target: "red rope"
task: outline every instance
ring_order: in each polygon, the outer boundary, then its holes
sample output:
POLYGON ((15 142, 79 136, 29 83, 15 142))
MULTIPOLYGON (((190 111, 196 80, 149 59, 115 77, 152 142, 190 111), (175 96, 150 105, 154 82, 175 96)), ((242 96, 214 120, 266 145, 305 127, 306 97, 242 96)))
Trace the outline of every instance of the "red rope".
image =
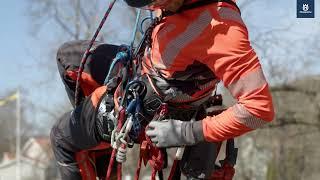
POLYGON ((75 96, 75 104, 76 106, 79 105, 79 99, 80 81, 81 75, 84 69, 84 66, 86 62, 89 55, 90 50, 92 47, 95 41, 103 26, 113 7, 116 1, 117 0, 113 0, 110 4, 108 8, 95 33, 93 37, 90 42, 90 43, 83 56, 81 60, 80 66, 78 71, 76 83, 75 96))
POLYGON ((169 177, 168 176, 168 180, 173 180, 173 178, 175 174, 176 169, 179 162, 179 160, 175 159, 172 166, 169 177))
POLYGON ((143 160, 141 154, 140 154, 138 162, 138 166, 137 167, 135 176, 134 180, 139 180, 140 173, 142 161, 143 160))
POLYGON ((117 166, 117 180, 122 180, 122 163, 118 163, 117 166))
MULTIPOLYGON (((107 171, 106 180, 110 180, 111 173, 114 162, 114 161, 117 151, 116 149, 113 149, 110 159, 107 171)), ((123 125, 125 117, 125 109, 124 107, 121 111, 120 109, 119 115, 117 129, 118 133, 120 131, 123 125)), ((119 167, 119 166, 118 165, 117 170, 118 171, 119 167)), ((121 170, 120 168, 120 172, 121 170)), ((118 173, 119 173, 119 172, 116 172, 118 173)), ((121 168, 121 166, 120 167, 121 168)))
MULTIPOLYGON (((118 180, 122 180, 122 163, 119 163, 118 161, 117 168, 117 178, 118 180)), ((124 149, 126 149, 127 148, 125 144, 122 143, 120 146, 124 149)))
POLYGON ((155 170, 154 168, 152 169, 151 180, 156 180, 156 176, 157 170, 155 170))
POLYGON ((110 180, 112 168, 113 166, 116 153, 117 152, 116 149, 113 149, 110 159, 108 166, 106 178, 106 180, 110 180))

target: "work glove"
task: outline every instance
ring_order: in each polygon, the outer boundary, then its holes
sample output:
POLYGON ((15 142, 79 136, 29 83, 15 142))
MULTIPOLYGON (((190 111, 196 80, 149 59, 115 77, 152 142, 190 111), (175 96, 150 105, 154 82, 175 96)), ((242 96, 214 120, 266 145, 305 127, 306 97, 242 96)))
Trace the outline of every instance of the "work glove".
POLYGON ((185 146, 197 144, 198 143, 204 141, 204 137, 202 127, 202 121, 183 121, 171 119, 165 119, 167 120, 159 121, 154 121, 150 122, 146 130, 146 135, 150 137, 151 141, 158 147, 162 148, 175 147, 185 146))

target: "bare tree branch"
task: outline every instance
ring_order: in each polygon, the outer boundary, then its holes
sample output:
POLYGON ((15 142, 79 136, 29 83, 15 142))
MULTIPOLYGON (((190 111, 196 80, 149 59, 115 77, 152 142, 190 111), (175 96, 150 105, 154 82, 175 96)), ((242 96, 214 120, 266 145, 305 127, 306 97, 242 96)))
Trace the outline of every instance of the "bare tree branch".
POLYGON ((54 19, 59 26, 67 33, 71 36, 75 38, 76 38, 76 34, 71 30, 67 23, 65 23, 61 16, 61 14, 60 14, 57 6, 52 7, 54 8, 54 19))

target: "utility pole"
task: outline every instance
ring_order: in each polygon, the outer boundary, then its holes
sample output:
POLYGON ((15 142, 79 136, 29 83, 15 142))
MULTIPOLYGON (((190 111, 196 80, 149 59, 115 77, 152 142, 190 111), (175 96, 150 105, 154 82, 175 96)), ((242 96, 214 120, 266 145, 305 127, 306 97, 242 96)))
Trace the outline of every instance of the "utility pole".
POLYGON ((20 131, 21 113, 21 103, 20 91, 18 88, 17 92, 16 103, 16 180, 21 180, 21 151, 20 153, 21 145, 21 135, 20 131))

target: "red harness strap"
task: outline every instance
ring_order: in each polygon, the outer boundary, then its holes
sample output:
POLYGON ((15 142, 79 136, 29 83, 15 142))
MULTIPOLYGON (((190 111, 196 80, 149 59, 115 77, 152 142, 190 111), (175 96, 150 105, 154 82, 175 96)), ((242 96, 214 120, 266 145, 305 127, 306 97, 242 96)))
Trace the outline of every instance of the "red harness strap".
POLYGON ((135 180, 138 180, 139 178, 141 167, 142 162, 143 160, 145 167, 148 162, 152 169, 152 171, 151 180, 155 180, 157 172, 161 171, 163 169, 164 165, 164 156, 165 156, 161 150, 152 144, 152 143, 149 137, 146 136, 146 140, 142 141, 140 148, 140 154, 138 163, 138 167, 136 171, 135 180))
POLYGON ((234 139, 228 139, 226 145, 226 156, 224 160, 220 161, 221 165, 221 168, 217 169, 213 174, 211 179, 214 180, 232 180, 235 174, 235 172, 234 165, 236 164, 236 160, 238 151, 238 149, 234 147, 234 139))
POLYGON ((234 165, 232 165, 228 163, 224 163, 222 167, 214 172, 213 177, 212 175, 212 180, 232 180, 235 174, 235 170, 233 166, 234 165))
POLYGON ((168 179, 169 180, 173 180, 173 178, 175 174, 177 167, 177 166, 180 161, 180 160, 175 159, 172 166, 168 179))
POLYGON ((83 180, 95 180, 96 178, 96 173, 89 159, 90 158, 89 153, 88 151, 82 151, 75 154, 76 161, 77 160, 81 176, 83 180))

